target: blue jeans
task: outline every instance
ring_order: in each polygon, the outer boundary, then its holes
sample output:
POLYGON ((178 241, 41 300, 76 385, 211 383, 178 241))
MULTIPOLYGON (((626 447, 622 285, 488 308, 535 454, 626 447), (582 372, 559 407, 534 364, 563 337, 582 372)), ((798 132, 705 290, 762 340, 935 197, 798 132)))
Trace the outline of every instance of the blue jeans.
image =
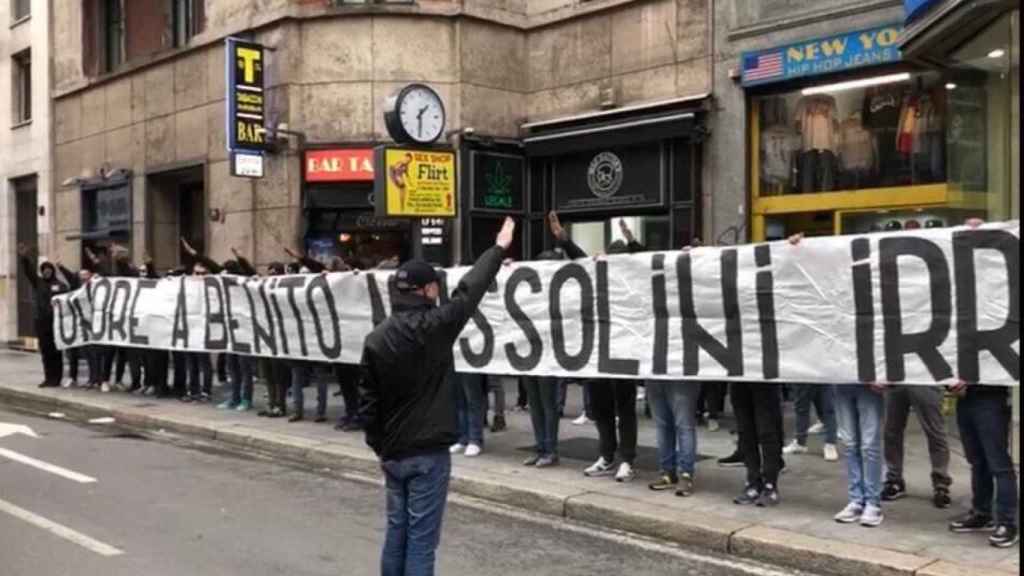
POLYGON ((806 446, 808 433, 810 425, 810 414, 811 404, 815 406, 818 416, 825 428, 825 442, 829 444, 835 444, 837 439, 837 428, 834 404, 835 388, 831 385, 803 384, 797 385, 795 407, 796 423, 795 438, 800 445, 806 446))
MULTIPOLYGON (((583 413, 591 420, 595 420, 592 409, 589 381, 581 380, 576 382, 581 386, 583 395, 583 413)), ((568 387, 568 382, 563 379, 559 395, 559 412, 564 414, 568 387)))
POLYGON ((484 390, 483 386, 485 375, 470 373, 452 373, 456 383, 455 389, 459 438, 459 443, 464 445, 473 444, 483 447, 483 432, 485 411, 484 402, 484 390))
POLYGON ((679 473, 694 475, 697 455, 696 408, 700 392, 700 383, 694 382, 648 380, 645 384, 647 396, 656 427, 659 463, 662 472, 672 475, 679 473))
POLYGON ((381 563, 381 576, 430 576, 434 574, 435 554, 439 544, 451 470, 451 457, 447 451, 382 462, 382 467, 386 477, 387 511, 387 525, 381 563))
POLYGON ((236 354, 232 354, 227 357, 228 369, 231 375, 231 403, 237 405, 243 400, 250 403, 252 402, 254 382, 253 380, 255 368, 255 358, 236 354))
POLYGON ((883 470, 882 457, 882 426, 884 411, 884 396, 863 384, 836 385, 836 412, 839 423, 839 434, 846 448, 848 475, 848 493, 850 502, 863 505, 870 504, 876 506, 881 506, 882 474, 883 470))
POLYGON ((558 402, 562 382, 555 378, 525 377, 524 382, 527 392, 530 415, 535 437, 537 454, 543 456, 557 456, 558 432, 560 420, 558 402))
MULTIPOLYGON (((303 388, 313 377, 314 364, 307 361, 296 361, 292 364, 291 371, 291 388, 295 414, 301 417, 304 413, 304 399, 303 388)), ((325 416, 327 405, 327 381, 321 378, 317 382, 317 417, 325 416)))
POLYGON ((1018 499, 1018 483, 1009 452, 1008 440, 1011 411, 1005 394, 986 392, 975 392, 959 400, 957 407, 957 420, 966 457, 971 466, 972 508, 977 514, 987 517, 993 517, 999 525, 1017 525, 1018 499), (993 495, 995 499, 995 515, 992 514, 993 495))

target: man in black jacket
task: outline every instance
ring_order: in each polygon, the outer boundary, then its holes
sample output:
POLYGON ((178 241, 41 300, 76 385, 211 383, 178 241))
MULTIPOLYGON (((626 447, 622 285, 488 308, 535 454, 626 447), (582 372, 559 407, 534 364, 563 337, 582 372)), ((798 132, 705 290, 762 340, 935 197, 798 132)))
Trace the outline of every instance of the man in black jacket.
POLYGON ((381 459, 387 486, 387 532, 382 555, 382 575, 397 576, 413 573, 432 576, 436 549, 439 541, 451 469, 450 447, 458 438, 452 383, 448 377, 453 363, 453 346, 462 329, 473 314, 501 266, 506 251, 513 240, 515 223, 507 217, 496 239, 496 245, 484 253, 470 271, 465 274, 448 302, 438 307, 440 288, 437 272, 426 262, 415 260, 404 263, 391 279, 396 290, 391 317, 380 324, 365 340, 363 363, 366 371, 361 409, 368 444, 381 459))
POLYGON ((59 386, 63 370, 62 356, 55 344, 55 336, 53 328, 53 312, 51 302, 53 296, 67 292, 69 286, 58 279, 55 266, 49 261, 40 264, 37 272, 35 264, 30 260, 31 252, 25 244, 19 244, 17 250, 20 257, 23 272, 34 290, 34 320, 44 372, 44 380, 39 384, 39 388, 59 386))

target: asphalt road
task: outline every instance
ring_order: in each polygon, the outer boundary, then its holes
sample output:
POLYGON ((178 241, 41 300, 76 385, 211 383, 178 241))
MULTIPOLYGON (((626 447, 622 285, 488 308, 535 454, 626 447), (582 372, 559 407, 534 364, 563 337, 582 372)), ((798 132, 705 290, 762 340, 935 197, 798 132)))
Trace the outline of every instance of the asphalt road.
MULTIPOLYGON (((5 576, 270 575, 367 575, 376 573, 383 534, 383 490, 378 486, 250 457, 133 436, 106 425, 85 425, 0 411, 0 437, 9 424, 29 425, 39 438, 13 433, 0 438, 0 574, 5 576)), ((496 512, 483 503, 454 499, 449 505, 439 557, 438 575, 590 575, 595 574, 727 576, 780 576, 791 573, 592 529, 520 513, 496 512)))

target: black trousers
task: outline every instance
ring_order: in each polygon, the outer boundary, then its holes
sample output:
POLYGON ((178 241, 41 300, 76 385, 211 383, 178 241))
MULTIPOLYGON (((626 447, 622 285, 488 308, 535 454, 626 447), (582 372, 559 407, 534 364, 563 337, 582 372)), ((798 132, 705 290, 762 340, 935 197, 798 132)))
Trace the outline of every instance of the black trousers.
POLYGON ((97 385, 109 380, 109 373, 107 370, 107 347, 100 345, 86 345, 84 349, 89 370, 89 383, 97 385))
POLYGON ((134 389, 140 387, 142 382, 142 350, 124 347, 118 347, 116 351, 117 358, 115 368, 114 381, 119 384, 122 383, 126 365, 129 370, 131 381, 131 387, 134 389))
POLYGON ((361 372, 359 366, 354 365, 334 364, 334 373, 339 382, 343 399, 345 406, 345 418, 351 420, 357 419, 360 400, 360 394, 358 389, 361 372))
POLYGON ((81 356, 81 352, 82 348, 78 347, 67 349, 66 356, 68 367, 68 377, 73 383, 77 383, 79 368, 79 363, 81 356))
POLYGON ((291 385, 291 367, 287 360, 281 360, 275 359, 270 361, 270 374, 268 380, 268 391, 270 408, 278 408, 283 412, 287 412, 286 402, 287 392, 291 385))
POLYGON ((636 458, 637 448, 637 421, 636 408, 637 388, 636 381, 613 379, 590 380, 591 402, 599 437, 599 445, 600 455, 608 462, 613 462, 617 451, 621 461, 632 464, 636 458), (618 424, 616 427, 616 417, 618 417, 618 424))
POLYGON ((158 396, 166 396, 168 392, 168 380, 169 358, 168 352, 164 350, 147 350, 143 352, 145 365, 145 386, 153 389, 158 396))
POLYGON ((700 394, 698 400, 698 416, 702 416, 706 411, 710 418, 718 419, 724 410, 724 404, 728 386, 726 382, 716 381, 710 382, 702 382, 700 394))
POLYGON ((212 395, 212 383, 213 369, 210 354, 205 352, 190 352, 186 354, 186 360, 188 371, 189 393, 193 396, 198 396, 202 394, 212 395))
POLYGON ((216 373, 218 381, 223 384, 227 382, 228 369, 227 364, 227 354, 222 353, 217 355, 216 364, 216 373))
POLYGON ((186 395, 188 391, 187 386, 187 364, 185 352, 172 352, 172 360, 174 376, 173 377, 173 395, 179 397, 186 395))
POLYGON ((730 387, 733 409, 738 422, 739 445, 747 470, 747 482, 752 485, 777 484, 782 465, 782 408, 779 384, 767 383, 733 383, 730 387))
POLYGON ((63 372, 63 359, 61 353, 56 347, 52 323, 42 320, 36 322, 36 332, 38 335, 39 349, 44 372, 44 382, 50 385, 59 385, 63 372))

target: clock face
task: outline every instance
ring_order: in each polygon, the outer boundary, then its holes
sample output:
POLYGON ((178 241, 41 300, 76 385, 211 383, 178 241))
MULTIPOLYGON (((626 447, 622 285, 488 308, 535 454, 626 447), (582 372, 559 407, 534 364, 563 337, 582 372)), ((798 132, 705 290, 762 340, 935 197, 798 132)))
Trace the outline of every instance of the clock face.
POLYGON ((437 93, 425 86, 415 85, 405 91, 397 105, 398 118, 405 133, 413 140, 420 143, 428 143, 436 141, 442 135, 445 124, 445 112, 443 104, 437 93))

